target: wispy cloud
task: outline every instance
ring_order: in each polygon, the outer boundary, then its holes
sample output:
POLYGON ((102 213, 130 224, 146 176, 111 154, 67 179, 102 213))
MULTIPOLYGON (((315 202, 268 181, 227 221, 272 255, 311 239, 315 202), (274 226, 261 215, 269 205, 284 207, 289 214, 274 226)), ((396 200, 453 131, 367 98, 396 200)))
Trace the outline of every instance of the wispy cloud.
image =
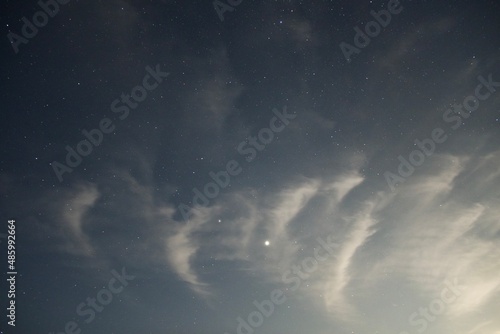
POLYGON ((71 194, 67 194, 69 198, 61 208, 61 223, 60 227, 67 239, 64 243, 64 249, 71 253, 89 256, 93 254, 94 250, 89 237, 85 229, 86 215, 92 208, 96 202, 99 196, 99 192, 94 184, 81 184, 74 189, 71 194))
POLYGON ((194 234, 195 232, 199 231, 202 225, 206 222, 211 210, 210 208, 201 208, 196 216, 195 216, 184 225, 180 226, 174 234, 167 239, 167 257, 172 267, 182 280, 188 283, 191 288, 196 292, 203 295, 209 295, 208 284, 201 281, 192 265, 193 259, 200 248, 200 244, 194 234))
POLYGON ((241 95, 244 89, 243 85, 234 79, 232 65, 227 54, 226 48, 221 47, 210 52, 210 62, 214 69, 213 71, 206 72, 205 64, 200 64, 200 71, 198 83, 189 94, 185 97, 184 106, 192 114, 188 118, 190 126, 194 126, 198 129, 221 131, 227 119, 235 110, 236 101, 241 95))

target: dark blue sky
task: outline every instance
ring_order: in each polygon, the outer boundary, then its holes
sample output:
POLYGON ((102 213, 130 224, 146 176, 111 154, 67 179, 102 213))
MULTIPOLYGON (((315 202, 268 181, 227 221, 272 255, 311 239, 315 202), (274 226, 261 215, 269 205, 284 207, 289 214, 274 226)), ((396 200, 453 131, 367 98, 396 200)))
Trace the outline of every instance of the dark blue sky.
POLYGON ((282 333, 499 334, 500 270, 500 137, 499 4, 495 1, 307 1, 289 0, 197 2, 112 0, 108 1, 4 1, 0 11, 4 37, 0 47, 2 55, 0 192, 1 306, 1 333, 185 334, 282 333), (16 327, 8 325, 7 241, 8 219, 16 219, 16 327))

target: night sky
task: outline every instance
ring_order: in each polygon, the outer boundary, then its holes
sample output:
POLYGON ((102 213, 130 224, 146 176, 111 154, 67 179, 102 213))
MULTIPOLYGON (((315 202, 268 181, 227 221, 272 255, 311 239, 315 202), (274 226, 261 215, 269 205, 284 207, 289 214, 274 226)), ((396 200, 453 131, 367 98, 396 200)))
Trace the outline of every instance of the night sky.
POLYGON ((0 197, 1 333, 110 334, 500 334, 500 1, 462 1, 358 0, 346 1, 261 0, 180 1, 172 0, 6 1, 1 2, 2 41, 0 197), (9 297, 8 236, 15 225, 15 298, 9 297), (8 325, 9 304, 15 299, 15 326, 8 325))

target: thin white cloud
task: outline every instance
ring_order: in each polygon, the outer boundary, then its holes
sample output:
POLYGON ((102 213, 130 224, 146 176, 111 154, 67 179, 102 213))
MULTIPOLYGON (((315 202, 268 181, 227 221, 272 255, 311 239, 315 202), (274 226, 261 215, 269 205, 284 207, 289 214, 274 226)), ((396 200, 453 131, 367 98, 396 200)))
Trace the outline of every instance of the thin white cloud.
POLYGON ((197 256, 202 253, 204 257, 213 257, 219 260, 240 261, 246 262, 247 269, 255 270, 261 276, 277 279, 282 274, 278 268, 283 268, 291 263, 299 246, 295 241, 294 237, 289 234, 289 225, 305 207, 310 199, 315 195, 320 186, 318 181, 308 180, 297 184, 288 186, 276 195, 268 196, 265 202, 272 203, 258 209, 257 203, 253 200, 252 191, 234 193, 230 196, 220 198, 216 207, 204 208, 196 208, 195 213, 187 223, 178 227, 167 240, 167 257, 174 271, 197 292, 205 295, 209 294, 209 285, 202 281, 195 269, 194 262, 197 256), (230 209, 240 212, 238 216, 242 216, 235 221, 220 223, 217 218, 225 214, 230 209), (208 242, 202 237, 206 232, 214 234, 212 242, 208 242), (271 241, 270 252, 263 248, 265 238, 271 241))
POLYGON ((202 226, 207 220, 210 214, 211 208, 200 208, 196 211, 199 212, 191 218, 185 225, 180 226, 174 234, 168 238, 166 243, 167 251, 167 257, 172 267, 181 279, 188 283, 193 290, 198 293, 205 296, 210 295, 207 283, 202 282, 192 265, 192 262, 197 253, 200 248, 200 243, 194 235, 194 233, 200 230, 202 226))
POLYGON ((354 315, 354 309, 346 297, 346 288, 351 280, 352 276, 351 272, 356 253, 361 249, 375 231, 372 227, 378 222, 371 216, 376 203, 366 203, 366 207, 361 209, 361 211, 349 220, 349 224, 352 226, 346 234, 342 236, 342 243, 335 261, 330 263, 330 269, 323 276, 319 284, 324 296, 325 305, 328 311, 333 313, 340 317, 350 317, 354 315))
POLYGON ((491 323, 493 322, 491 321, 487 321, 483 322, 479 324, 473 328, 468 332, 467 333, 467 334, 471 334, 475 333, 480 329, 490 324, 491 323))
MULTIPOLYGON (((446 279, 456 279, 466 288, 456 302, 450 305, 443 321, 456 317, 470 317, 479 309, 492 304, 500 291, 498 241, 493 237, 500 229, 500 198, 493 195, 500 180, 497 164, 500 152, 494 152, 481 156, 436 154, 393 193, 388 190, 367 192, 364 188, 369 186, 356 170, 360 168, 359 159, 353 159, 354 171, 326 181, 316 178, 288 181, 274 192, 251 189, 242 189, 221 195, 215 202, 216 206, 197 209, 190 221, 173 229, 166 229, 166 258, 173 271, 199 295, 217 297, 217 289, 222 288, 200 269, 199 264, 208 259, 224 262, 224 267, 280 284, 279 276, 293 264, 300 263, 311 247, 310 236, 333 234, 340 245, 335 256, 325 262, 307 283, 295 292, 297 297, 304 296, 314 304, 321 305, 327 314, 337 321, 342 320, 355 327, 360 315, 367 313, 362 296, 370 295, 389 278, 411 288, 403 302, 417 310, 424 300, 430 301, 438 296, 446 279), (270 247, 263 246, 264 240, 270 240, 270 247)), ((368 313, 365 321, 378 322, 377 318, 368 313)), ((380 300, 381 308, 390 301, 380 300)), ((403 312, 403 323, 409 314, 403 312)), ((382 293, 391 294, 386 290, 382 289, 382 293)))
POLYGON ((99 193, 96 186, 92 184, 82 184, 75 189, 73 194, 68 194, 69 198, 61 208, 61 213, 62 218, 61 223, 61 229, 65 237, 70 239, 65 243, 64 250, 71 253, 89 256, 93 254, 94 250, 91 244, 89 237, 84 230, 85 224, 85 214, 93 207, 99 196, 99 193))
MULTIPOLYGON (((412 286, 413 293, 407 303, 414 299, 432 300, 438 297, 445 280, 457 278, 460 284, 466 287, 456 302, 448 306, 448 317, 461 317, 474 316, 478 310, 491 304, 500 291, 500 280, 497 274, 500 270, 500 253, 497 239, 485 239, 492 234, 484 231, 497 232, 500 215, 498 208, 498 198, 489 196, 481 182, 476 182, 476 175, 487 179, 498 186, 500 180, 492 163, 500 155, 496 152, 482 157, 459 157, 451 155, 436 157, 442 168, 434 170, 434 175, 421 171, 421 175, 413 175, 397 193, 389 203, 371 213, 367 219, 381 218, 384 232, 372 234, 369 250, 382 250, 384 255, 368 265, 362 262, 353 263, 352 250, 359 242, 345 250, 343 266, 356 268, 356 282, 352 281, 349 291, 357 291, 361 294, 367 293, 387 279, 388 272, 393 278, 398 277, 412 286), (482 197, 470 197, 478 194, 477 190, 483 189, 482 197)), ((347 287, 346 274, 332 275, 331 291, 338 291, 347 287)), ((336 302, 345 304, 347 300, 338 297, 336 302)), ((367 236, 366 232, 360 235, 360 240, 367 236)), ((343 246, 348 248, 348 238, 343 246)), ((352 306, 357 302, 352 298, 352 306)), ((355 307, 363 307, 359 304, 355 307)))
POLYGON ((232 66, 225 48, 219 48, 212 51, 211 58, 213 60, 216 70, 212 72, 200 74, 199 84, 187 97, 184 103, 186 108, 193 114, 188 117, 191 126, 193 125, 199 128, 221 130, 227 118, 236 110, 235 105, 236 100, 240 97, 244 89, 241 83, 237 82, 232 74, 232 66))

